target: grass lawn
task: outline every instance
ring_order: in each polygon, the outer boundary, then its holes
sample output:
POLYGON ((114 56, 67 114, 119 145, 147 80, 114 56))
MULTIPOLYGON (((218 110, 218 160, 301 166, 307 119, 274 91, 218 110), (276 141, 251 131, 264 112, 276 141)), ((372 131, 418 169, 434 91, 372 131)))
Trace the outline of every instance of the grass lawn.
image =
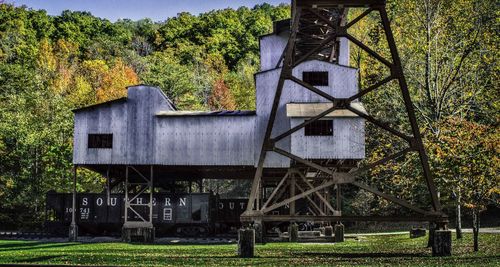
POLYGON ((318 266, 345 265, 400 265, 441 266, 445 265, 462 266, 500 266, 500 234, 480 234, 480 252, 476 253, 472 251, 471 234, 466 234, 463 240, 453 240, 453 257, 433 258, 429 249, 425 248, 428 238, 411 239, 406 235, 371 236, 361 237, 357 240, 348 238, 345 243, 329 244, 310 244, 270 243, 263 245, 257 245, 256 250, 257 257, 252 259, 240 259, 236 257, 236 245, 146 245, 115 243, 43 243, 31 241, 16 241, 0 240, 0 264, 17 263, 44 264, 110 265, 149 266, 175 266, 179 265, 216 266, 261 265, 265 266, 310 265, 318 266))

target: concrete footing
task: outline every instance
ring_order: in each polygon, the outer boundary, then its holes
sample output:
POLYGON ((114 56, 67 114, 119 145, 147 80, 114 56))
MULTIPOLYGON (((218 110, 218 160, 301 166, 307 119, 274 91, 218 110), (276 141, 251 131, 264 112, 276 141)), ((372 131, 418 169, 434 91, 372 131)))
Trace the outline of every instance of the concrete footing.
POLYGON ((69 240, 70 242, 74 242, 78 240, 78 226, 75 224, 71 224, 69 228, 69 240))
POLYGON ((255 222, 254 221, 253 228, 255 231, 255 238, 254 238, 256 243, 264 243, 264 227, 262 223, 263 222, 255 222))
POLYGON ((410 238, 414 238, 423 237, 426 235, 426 229, 420 228, 414 228, 410 230, 410 238))
POLYGON ((344 242, 344 225, 339 223, 334 226, 334 241, 337 242, 344 242))
POLYGON ((331 226, 325 226, 324 229, 324 233, 325 237, 332 237, 333 235, 333 227, 331 226))
POLYGON ((289 238, 289 242, 298 242, 298 234, 299 236, 298 225, 295 223, 291 223, 289 227, 288 228, 289 238))
POLYGON ((126 227, 122 228, 122 238, 123 242, 132 243, 130 242, 145 243, 153 243, 155 238, 155 228, 153 227, 149 227, 125 228, 126 227))
POLYGON ((452 234, 450 230, 435 230, 434 233, 432 248, 432 255, 435 256, 451 256, 451 248, 452 238, 451 236, 452 234))
POLYGON ((255 237, 255 229, 249 228, 245 228, 243 229, 239 229, 238 232, 238 256, 242 258, 250 258, 254 257, 255 237))

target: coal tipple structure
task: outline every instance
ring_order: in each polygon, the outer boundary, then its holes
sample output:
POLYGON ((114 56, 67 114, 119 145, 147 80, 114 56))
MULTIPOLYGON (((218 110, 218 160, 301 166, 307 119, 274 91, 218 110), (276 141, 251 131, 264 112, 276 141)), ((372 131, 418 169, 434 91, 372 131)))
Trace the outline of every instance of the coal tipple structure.
MULTIPOLYGON (((75 110, 74 151, 75 180, 77 168, 85 168, 99 173, 107 178, 107 197, 109 202, 111 188, 121 184, 124 189, 123 212, 123 236, 126 241, 135 236, 144 236, 148 241, 154 237, 154 222, 160 217, 169 218, 155 208, 157 200, 153 193, 168 189, 175 180, 200 182, 201 179, 247 179, 253 181, 251 192, 241 218, 243 223, 256 229, 256 240, 262 240, 266 222, 289 222, 312 221, 332 223, 343 221, 427 221, 436 223, 438 228, 445 229, 447 220, 441 210, 429 169, 418 127, 385 9, 385 0, 337 1, 292 1, 292 19, 275 23, 273 33, 260 37, 260 72, 255 74, 256 94, 256 111, 179 111, 160 88, 145 85, 129 86, 127 97, 75 110), (387 194, 361 182, 356 178, 363 172, 409 152, 419 154, 432 203, 430 212, 415 206, 398 197, 387 194), (402 133, 370 115, 359 100, 363 96, 392 80, 399 82, 413 131, 411 136, 402 133), (417 215, 405 217, 356 216, 341 216, 340 189, 343 184, 352 184, 406 208, 417 215), (368 122, 408 141, 409 147, 400 152, 364 166, 357 166, 365 157, 365 124, 368 122), (391 52, 392 60, 386 59, 347 33, 347 29, 371 12, 379 12, 391 52), (359 90, 359 70, 349 66, 349 44, 358 46, 390 68, 390 76, 368 88, 359 90), (347 12, 353 8, 365 8, 360 16, 348 23, 347 12), (307 202, 307 211, 299 211, 295 204, 300 200, 307 202)), ((79 214, 73 212, 70 236, 76 238, 79 214)), ((80 209, 81 205, 73 194, 72 211, 80 209)), ((207 202, 197 206, 209 209, 207 202)))

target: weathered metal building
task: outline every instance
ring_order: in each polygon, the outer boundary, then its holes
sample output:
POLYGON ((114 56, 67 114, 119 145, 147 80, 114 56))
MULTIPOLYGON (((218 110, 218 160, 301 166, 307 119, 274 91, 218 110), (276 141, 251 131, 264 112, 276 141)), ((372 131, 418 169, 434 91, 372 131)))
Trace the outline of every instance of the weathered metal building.
MULTIPOLYGON (((287 40, 279 31, 261 38, 261 72, 255 74, 257 107, 255 111, 179 111, 159 88, 143 85, 128 87, 128 97, 75 110, 74 149, 73 164, 95 170, 105 174, 108 167, 116 174, 125 165, 152 165, 158 168, 157 179, 180 178, 188 178, 194 173, 206 173, 205 178, 253 178, 252 170, 256 167, 268 119, 276 85, 279 79, 280 68, 270 67, 276 65, 280 52, 268 47, 283 47, 287 40), (110 139, 110 145, 92 144, 92 142, 102 142, 102 139, 110 139), (250 171, 241 173, 242 168, 250 171)), ((279 148, 309 159, 350 159, 357 160, 365 158, 364 143, 364 120, 348 110, 335 110, 323 119, 331 121, 331 132, 324 134, 310 134, 306 135, 306 131, 298 131, 276 143, 279 148)), ((286 131, 295 126, 331 107, 329 101, 310 91, 300 90, 300 85, 290 81, 286 83, 277 116, 276 134, 286 131)), ((304 62, 294 69, 295 76, 320 74, 324 85, 318 87, 326 93, 339 97, 348 97, 358 92, 358 70, 343 65, 348 65, 348 57, 343 56, 342 64, 313 60, 304 62)), ((292 160, 274 153, 267 160, 265 166, 271 169, 281 169, 290 167, 292 160)), ((363 106, 358 102, 351 105, 364 112, 363 106)), ((340 52, 340 56, 348 53, 348 44, 340 52)))

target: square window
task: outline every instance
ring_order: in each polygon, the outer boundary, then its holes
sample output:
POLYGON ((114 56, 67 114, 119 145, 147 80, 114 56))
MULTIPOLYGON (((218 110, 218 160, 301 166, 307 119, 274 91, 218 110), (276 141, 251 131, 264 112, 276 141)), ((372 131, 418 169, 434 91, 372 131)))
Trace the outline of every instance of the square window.
POLYGON ((329 77, 329 73, 327 72, 303 72, 303 78, 302 80, 307 83, 314 86, 328 86, 329 82, 328 83, 329 77))
POLYGON ((305 131, 305 136, 333 136, 333 120, 318 120, 309 124, 304 127, 305 131))
POLYGON ((111 149, 113 145, 113 134, 88 134, 88 148, 96 148, 111 149))

